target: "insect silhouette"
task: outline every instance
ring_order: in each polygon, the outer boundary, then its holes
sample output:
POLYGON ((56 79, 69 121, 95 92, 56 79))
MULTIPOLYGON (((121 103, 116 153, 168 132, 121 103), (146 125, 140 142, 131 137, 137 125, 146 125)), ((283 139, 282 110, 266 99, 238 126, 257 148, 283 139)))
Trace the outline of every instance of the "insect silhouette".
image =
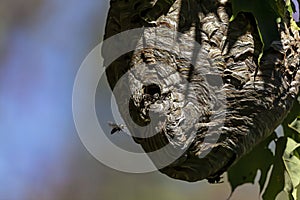
POLYGON ((125 125, 121 124, 117 124, 113 122, 108 122, 109 126, 112 128, 111 133, 112 134, 113 134, 117 132, 123 131, 125 127, 125 125))

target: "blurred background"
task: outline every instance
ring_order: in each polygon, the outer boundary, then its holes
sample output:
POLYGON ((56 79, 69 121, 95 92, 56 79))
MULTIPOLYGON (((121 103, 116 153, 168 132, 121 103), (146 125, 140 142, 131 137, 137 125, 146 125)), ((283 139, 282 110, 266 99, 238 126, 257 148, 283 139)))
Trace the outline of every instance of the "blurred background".
MULTIPOLYGON (((193 183, 188 183, 172 179, 158 172, 143 174, 128 174, 111 169, 102 164, 92 157, 81 143, 76 131, 72 116, 72 89, 77 70, 85 57, 102 39, 109 2, 101 0, 25 0, 0 0, 0 154, 0 200, 119 200, 155 199, 190 200, 196 200, 227 199, 230 193, 230 187, 224 175, 224 183, 211 185, 204 181, 193 183)), ((233 195, 231 199, 258 200, 258 183, 241 186, 233 195)), ((102 88, 101 93, 109 93, 108 89, 102 88)), ((98 113, 105 115, 105 108, 98 113)))

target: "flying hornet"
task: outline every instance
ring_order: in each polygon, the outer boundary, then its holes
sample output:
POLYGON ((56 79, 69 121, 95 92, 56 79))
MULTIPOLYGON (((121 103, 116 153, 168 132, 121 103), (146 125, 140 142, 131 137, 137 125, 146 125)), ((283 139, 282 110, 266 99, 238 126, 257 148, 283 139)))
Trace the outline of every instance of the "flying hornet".
POLYGON ((109 126, 112 128, 111 133, 112 134, 113 134, 117 132, 123 131, 125 127, 125 125, 121 124, 117 124, 113 122, 108 122, 109 126))

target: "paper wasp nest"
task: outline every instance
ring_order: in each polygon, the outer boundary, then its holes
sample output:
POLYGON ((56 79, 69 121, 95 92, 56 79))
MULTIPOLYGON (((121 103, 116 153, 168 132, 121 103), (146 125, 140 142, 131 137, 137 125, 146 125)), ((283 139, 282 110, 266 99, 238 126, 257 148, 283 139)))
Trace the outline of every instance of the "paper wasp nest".
POLYGON ((220 176, 237 160, 274 131, 289 111, 298 92, 299 82, 299 54, 293 49, 299 49, 299 42, 290 43, 283 24, 281 28, 282 41, 274 41, 269 50, 264 52, 259 68, 257 62, 262 46, 253 17, 248 14, 241 14, 232 22, 228 22, 231 15, 231 4, 212 0, 197 1, 163 0, 152 1, 130 0, 111 0, 111 5, 107 19, 105 39, 120 33, 123 34, 114 42, 104 45, 102 52, 107 67, 106 72, 109 84, 113 90, 121 114, 135 141, 143 147, 159 170, 171 177, 188 181, 207 179, 211 182, 218 181, 220 176), (122 51, 122 48, 130 48, 134 51, 126 52, 111 63, 112 55, 117 51, 122 51))

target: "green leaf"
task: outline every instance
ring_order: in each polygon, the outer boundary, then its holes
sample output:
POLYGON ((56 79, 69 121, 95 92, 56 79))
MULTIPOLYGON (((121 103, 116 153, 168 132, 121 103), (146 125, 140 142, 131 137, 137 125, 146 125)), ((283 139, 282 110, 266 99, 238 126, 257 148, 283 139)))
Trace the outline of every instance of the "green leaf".
POLYGON ((282 124, 284 131, 284 135, 293 139, 297 142, 300 142, 299 126, 300 120, 299 118, 300 114, 300 102, 297 100, 295 100, 295 101, 292 108, 290 112, 282 124))
POLYGON ((299 200, 300 198, 300 184, 296 189, 295 191, 296 195, 296 199, 299 200))
POLYGON ((300 116, 298 116, 290 125, 289 123, 289 127, 296 131, 300 134, 300 116))
POLYGON ((282 156, 284 153, 286 147, 287 139, 284 137, 280 137, 276 142, 275 158, 273 167, 268 184, 265 191, 262 196, 264 200, 268 200, 275 199, 278 194, 285 188, 285 180, 287 176, 285 174, 285 168, 282 156))
POLYGON ((295 142, 293 139, 289 138, 288 137, 286 149, 283 156, 283 159, 285 166, 287 174, 289 177, 291 182, 292 183, 287 183, 290 185, 291 184, 291 187, 289 186, 286 189, 285 187, 285 191, 292 195, 294 199, 297 199, 297 193, 296 189, 300 184, 300 162, 299 157, 295 156, 293 152, 298 148, 300 147, 300 143, 295 142))
POLYGON ((265 50, 269 48, 272 41, 276 40, 280 40, 280 36, 277 27, 277 22, 278 18, 280 18, 282 14, 281 7, 277 1, 278 0, 250 0, 252 1, 246 0, 232 0, 233 15, 231 19, 235 18, 239 12, 249 12, 253 14, 256 20, 261 40, 263 44, 263 49, 265 50))
POLYGON ((262 190, 266 180, 269 169, 270 169, 274 159, 273 155, 268 146, 271 141, 275 139, 276 134, 274 133, 254 148, 251 152, 244 156, 234 165, 228 170, 228 179, 230 183, 232 189, 231 193, 233 193, 236 188, 241 185, 245 183, 253 183, 258 170, 262 171, 261 172, 261 176, 259 181, 260 185, 260 190, 262 190))
POLYGON ((288 171, 284 171, 284 190, 283 190, 288 196, 290 200, 294 200, 294 197, 292 193, 293 189, 293 185, 290 177, 288 173, 286 172, 288 171))
POLYGON ((300 184, 300 162, 299 157, 293 154, 295 150, 300 147, 300 144, 294 141, 293 139, 285 137, 280 137, 276 143, 276 150, 274 163, 272 171, 268 185, 263 195, 263 199, 267 200, 271 199, 275 199, 275 198, 283 189, 289 195, 290 199, 297 199, 298 191, 300 184))

